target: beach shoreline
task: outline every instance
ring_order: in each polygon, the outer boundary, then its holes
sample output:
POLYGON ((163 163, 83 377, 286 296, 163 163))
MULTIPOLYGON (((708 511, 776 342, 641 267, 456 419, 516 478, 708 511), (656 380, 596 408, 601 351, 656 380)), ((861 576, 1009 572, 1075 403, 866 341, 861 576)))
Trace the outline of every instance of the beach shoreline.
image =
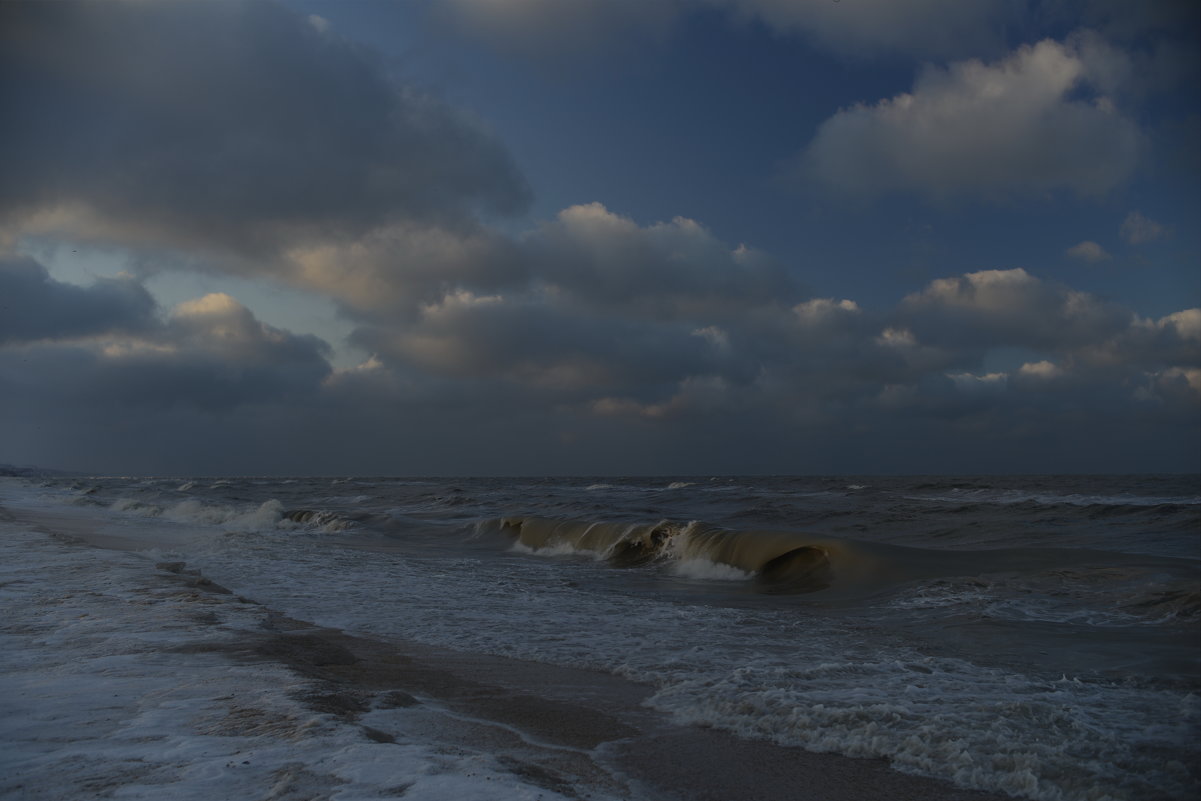
MULTIPOLYGON (((97 798, 118 791, 136 798, 140 787, 160 792, 167 777, 155 767, 165 742, 213 741, 214 728, 193 717, 172 722, 175 732, 149 731, 143 754, 92 764, 81 779, 71 767, 88 748, 96 722, 86 708, 73 713, 79 736, 45 737, 28 690, 34 684, 43 698, 96 679, 97 659, 107 667, 134 643, 144 651, 133 659, 155 666, 140 678, 136 664, 119 669, 128 697, 142 700, 163 693, 163 674, 213 674, 226 698, 223 721, 237 731, 219 733, 238 751, 277 749, 276 764, 257 772, 227 766, 224 780, 243 797, 364 797, 454 797, 466 788, 440 790, 425 765, 407 775, 403 760, 390 772, 387 750, 421 747, 486 764, 474 778, 485 788, 510 786, 496 797, 689 799, 693 801, 745 801, 773 799, 997 801, 1005 796, 956 788, 940 780, 896 772, 883 760, 822 754, 740 738, 720 730, 678 725, 642 704, 652 688, 608 674, 356 635, 294 619, 232 593, 181 563, 163 563, 114 548, 112 539, 89 540, 84 526, 55 532, 55 520, 22 512, 2 516, 8 565, 22 565, 3 585, 7 607, 16 611, 1 626, 8 654, 1 678, 11 705, 3 733, 8 757, 0 792, 1 797, 68 799, 88 787, 97 798), (338 752, 372 753, 373 776, 356 784, 346 766, 323 773, 304 760, 310 738, 355 742, 338 752), (104 637, 73 641, 68 623, 107 612, 112 628, 104 637), (289 710, 260 709, 244 702, 265 692, 265 685, 286 688, 289 710), (152 613, 171 633, 157 642, 145 632, 121 631, 152 613), (143 608, 128 620, 108 607, 136 603, 143 608), (104 656, 72 652, 100 648, 104 656), (48 626, 65 636, 47 639, 48 626), (59 662, 50 672, 34 665, 59 662)), ((131 707, 109 704, 102 711, 109 729, 135 733, 148 713, 144 700, 131 707)), ((198 772, 176 753, 169 772, 183 787, 219 767, 207 752, 208 769, 198 772)), ((201 679, 191 678, 191 704, 206 704, 201 679)))

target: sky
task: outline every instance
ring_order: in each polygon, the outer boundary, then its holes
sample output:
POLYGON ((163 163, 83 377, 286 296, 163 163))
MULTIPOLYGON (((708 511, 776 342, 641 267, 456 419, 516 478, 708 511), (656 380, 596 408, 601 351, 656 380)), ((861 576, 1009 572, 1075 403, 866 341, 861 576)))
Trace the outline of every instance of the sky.
POLYGON ((1195 0, 443 0, 107 0, 44 2, 0 3, 0 461, 98 473, 193 475, 557 475, 1126 473, 1201 472, 1201 5, 1195 0))

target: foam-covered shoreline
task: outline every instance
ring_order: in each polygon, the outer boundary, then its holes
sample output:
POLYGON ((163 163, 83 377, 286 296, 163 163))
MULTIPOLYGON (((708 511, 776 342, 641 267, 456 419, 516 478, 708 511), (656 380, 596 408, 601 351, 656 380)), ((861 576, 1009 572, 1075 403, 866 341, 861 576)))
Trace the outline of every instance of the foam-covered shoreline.
POLYGON ((896 773, 880 760, 862 760, 747 741, 719 731, 677 726, 640 705, 649 689, 609 675, 349 635, 285 617, 207 581, 184 565, 156 563, 136 554, 88 546, 10 518, 0 524, 0 594, 8 611, 1 624, 0 697, 5 708, 0 729, 0 797, 51 800, 91 797, 162 798, 257 797, 483 799, 533 798, 758 799, 997 799, 995 795, 953 788, 936 780, 896 773))

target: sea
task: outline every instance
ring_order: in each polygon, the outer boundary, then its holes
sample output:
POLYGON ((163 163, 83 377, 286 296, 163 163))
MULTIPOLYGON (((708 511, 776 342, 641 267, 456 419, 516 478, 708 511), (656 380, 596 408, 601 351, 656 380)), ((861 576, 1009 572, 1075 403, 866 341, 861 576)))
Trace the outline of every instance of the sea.
POLYGON ((898 770, 1038 801, 1196 799, 1201 789, 1201 491, 1197 476, 1123 476, 550 477, 532 478, 245 477, 233 478, 62 477, 5 479, 0 503, 89 516, 123 549, 185 562, 232 591, 295 618, 361 635, 611 673, 651 687, 646 704, 678 722, 812 751, 885 759, 898 770))

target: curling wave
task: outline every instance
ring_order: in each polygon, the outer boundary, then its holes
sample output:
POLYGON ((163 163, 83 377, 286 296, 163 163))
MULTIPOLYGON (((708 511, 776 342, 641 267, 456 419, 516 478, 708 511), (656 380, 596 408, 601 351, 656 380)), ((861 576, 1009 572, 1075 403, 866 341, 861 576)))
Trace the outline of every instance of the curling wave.
POLYGON ((836 580, 841 583, 881 573, 882 561, 859 543, 786 531, 735 531, 696 521, 685 524, 662 521, 652 524, 602 522, 529 517, 511 517, 489 522, 496 528, 514 538, 519 546, 536 554, 555 555, 574 552, 587 554, 618 567, 631 567, 657 562, 671 562, 680 567, 678 574, 716 578, 752 578, 760 591, 774 593, 806 593, 829 589, 836 580), (700 570, 706 563, 714 569, 700 570))
POLYGON ((863 598, 883 592, 895 595, 891 608, 959 607, 981 618, 1022 619, 1070 622, 1084 620, 1103 626, 1188 623, 1201 615, 1194 563, 1186 560, 1067 548, 1002 548, 972 551, 940 550, 836 538, 789 530, 734 530, 702 522, 627 523, 532 517, 510 517, 484 521, 480 529, 497 531, 512 538, 517 549, 542 556, 583 554, 623 569, 659 563, 674 575, 697 579, 749 582, 757 592, 771 594, 802 594, 826 591, 840 598, 863 598))

